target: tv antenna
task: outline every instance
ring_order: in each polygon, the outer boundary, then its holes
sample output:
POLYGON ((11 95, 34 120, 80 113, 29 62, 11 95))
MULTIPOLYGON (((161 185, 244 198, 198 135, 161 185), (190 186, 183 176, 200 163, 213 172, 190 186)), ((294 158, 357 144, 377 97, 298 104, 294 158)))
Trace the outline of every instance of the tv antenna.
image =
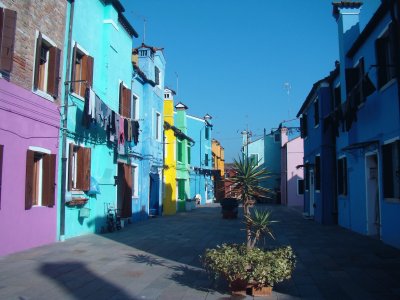
POLYGON ((290 96, 291 86, 289 82, 285 82, 283 86, 287 93, 287 100, 288 104, 287 102, 288 108, 288 119, 290 119, 290 96))

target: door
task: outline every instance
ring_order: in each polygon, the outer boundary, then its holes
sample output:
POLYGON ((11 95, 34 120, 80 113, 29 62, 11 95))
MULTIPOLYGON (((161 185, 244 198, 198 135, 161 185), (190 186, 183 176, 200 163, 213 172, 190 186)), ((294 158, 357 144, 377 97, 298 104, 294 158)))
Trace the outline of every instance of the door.
POLYGON ((159 215, 159 204, 160 192, 159 194, 160 178, 158 173, 155 174, 151 173, 150 174, 150 186, 149 207, 149 215, 154 216, 159 215))
POLYGON ((379 191, 378 168, 378 164, 377 153, 366 155, 366 190, 367 212, 367 231, 368 235, 376 236, 380 237, 380 212, 379 191))
POLYGON ((314 170, 310 170, 309 173, 310 190, 309 191, 309 200, 310 198, 309 205, 310 205, 309 210, 310 216, 314 216, 314 208, 315 202, 314 198, 315 194, 315 189, 314 174, 314 170))
POLYGON ((118 171, 117 202, 117 207, 121 213, 121 217, 127 218, 132 216, 132 169, 130 165, 122 163, 118 163, 118 171))

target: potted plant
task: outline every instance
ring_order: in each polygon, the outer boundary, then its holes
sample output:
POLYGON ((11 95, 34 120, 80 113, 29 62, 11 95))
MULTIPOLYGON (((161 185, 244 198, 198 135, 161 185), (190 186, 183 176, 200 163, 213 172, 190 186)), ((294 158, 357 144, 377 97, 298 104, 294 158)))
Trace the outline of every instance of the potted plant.
POLYGON ((280 282, 291 277, 295 264, 295 257, 290 246, 281 247, 273 250, 266 251, 256 247, 249 249, 245 244, 232 244, 230 245, 224 244, 213 249, 207 249, 203 257, 203 263, 207 272, 217 278, 222 277, 226 279, 233 294, 238 294, 245 295, 246 291, 250 290, 253 296, 262 296, 270 294, 275 283, 280 282))
POLYGON ((245 293, 247 288, 255 296, 270 294, 274 284, 290 277, 295 266, 295 256, 290 246, 282 247, 276 249, 268 250, 261 249, 256 247, 258 241, 264 236, 268 235, 274 238, 271 226, 275 221, 271 220, 271 213, 268 211, 261 211, 253 208, 253 215, 251 209, 255 203, 254 198, 261 195, 265 197, 270 191, 265 188, 260 186, 259 183, 269 177, 268 171, 264 169, 256 162, 246 159, 240 159, 234 162, 234 167, 235 175, 229 178, 232 183, 231 188, 237 193, 241 195, 240 199, 243 204, 243 209, 244 219, 246 226, 246 244, 238 245, 228 245, 224 244, 214 249, 207 249, 203 257, 203 262, 205 269, 216 277, 224 277, 228 282, 233 294, 238 292, 238 288, 241 294, 245 293))
POLYGON ((221 209, 222 217, 225 219, 232 219, 237 218, 238 214, 238 200, 235 198, 225 198, 220 200, 221 209))

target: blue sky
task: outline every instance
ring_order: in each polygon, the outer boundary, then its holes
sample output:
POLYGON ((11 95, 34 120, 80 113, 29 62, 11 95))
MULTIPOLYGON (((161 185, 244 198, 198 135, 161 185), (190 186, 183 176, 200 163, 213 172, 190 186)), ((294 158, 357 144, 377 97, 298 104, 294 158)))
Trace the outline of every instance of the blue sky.
MULTIPOLYGON (((338 59, 337 26, 332 14, 332 0, 281 0, 277 1, 257 0, 122 0, 126 16, 139 34, 139 38, 134 41, 134 48, 143 41, 143 19, 146 19, 145 43, 152 46, 163 47, 167 63, 165 85, 177 90, 176 73, 180 79, 176 102, 181 101, 189 107, 188 113, 200 117, 208 113, 213 116, 214 129, 213 137, 219 140, 225 149, 225 159, 228 163, 239 156, 241 142, 240 132, 248 127, 255 137, 261 135, 265 127, 268 132, 282 121, 294 118, 311 88, 313 83, 326 76, 334 67, 334 62, 338 59), (288 96, 284 83, 290 83, 290 92, 288 96)), ((380 1, 366 0, 359 20, 362 28, 380 1)))

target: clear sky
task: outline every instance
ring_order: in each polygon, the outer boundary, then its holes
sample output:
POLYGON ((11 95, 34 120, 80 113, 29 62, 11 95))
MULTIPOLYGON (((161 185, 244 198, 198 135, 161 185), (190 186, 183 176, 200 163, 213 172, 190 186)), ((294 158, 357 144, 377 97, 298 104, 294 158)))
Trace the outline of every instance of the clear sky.
MULTIPOLYGON (((181 101, 189 107, 188 113, 200 117, 208 113, 212 115, 214 124, 213 137, 219 140, 225 149, 225 161, 229 162, 238 157, 241 145, 241 137, 240 132, 248 127, 256 138, 262 134, 264 127, 268 132, 282 121, 294 118, 314 83, 329 74, 338 58, 337 25, 332 15, 332 0, 245 0, 121 0, 126 10, 125 15, 139 34, 139 38, 134 41, 134 47, 139 46, 144 37, 144 19, 146 20, 145 43, 152 46, 163 47, 167 63, 165 84, 177 91, 176 102, 181 101), (289 82, 290 90, 289 96, 284 84, 289 82), (179 84, 177 88, 176 74, 178 74, 179 84)), ((360 22, 362 28, 380 1, 378 0, 365 0, 360 22)))

